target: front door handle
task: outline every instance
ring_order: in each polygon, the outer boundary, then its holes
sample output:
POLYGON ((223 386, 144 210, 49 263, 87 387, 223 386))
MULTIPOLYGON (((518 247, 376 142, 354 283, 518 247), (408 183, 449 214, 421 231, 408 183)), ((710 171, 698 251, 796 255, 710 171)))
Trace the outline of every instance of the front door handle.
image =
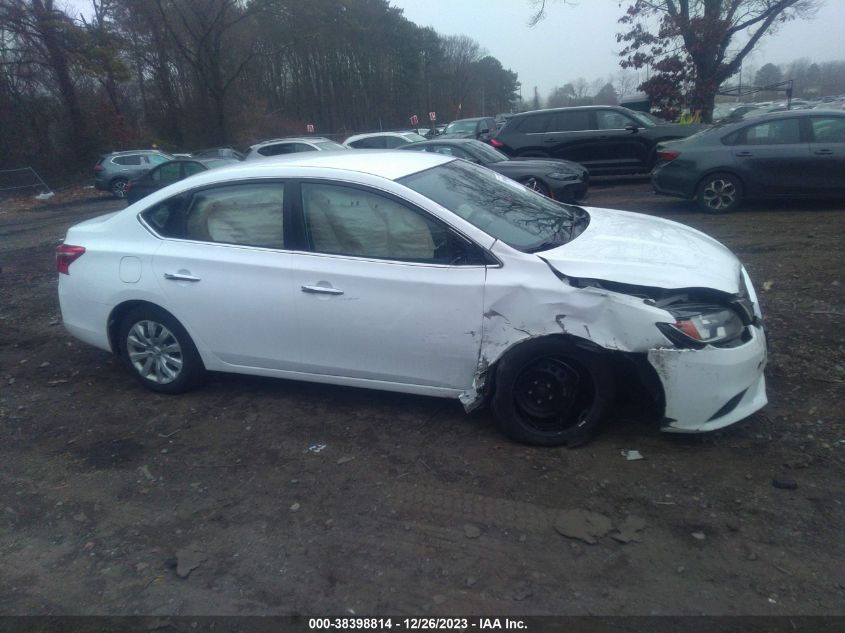
POLYGON ((817 149, 819 150, 814 150, 814 154, 819 155, 831 155, 834 153, 832 149, 817 149))
POLYGON ((302 292, 314 294, 318 294, 341 295, 345 293, 342 290, 328 286, 322 286, 318 285, 314 286, 310 285, 302 285, 301 288, 302 292))
POLYGON ((737 151, 734 156, 741 157, 748 157, 753 156, 753 153, 749 151, 737 151))
POLYGON ((197 282, 201 280, 201 278, 187 274, 177 273, 164 273, 164 278, 168 280, 185 281, 193 282, 197 282))

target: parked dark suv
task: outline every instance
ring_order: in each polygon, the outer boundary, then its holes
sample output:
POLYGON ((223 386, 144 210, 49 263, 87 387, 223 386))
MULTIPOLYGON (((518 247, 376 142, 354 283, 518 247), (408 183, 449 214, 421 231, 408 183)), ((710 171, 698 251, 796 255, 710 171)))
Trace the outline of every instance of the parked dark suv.
POLYGON ((514 115, 489 143, 512 157, 549 157, 573 161, 587 167, 591 175, 649 173, 655 164, 657 144, 663 141, 687 137, 707 126, 702 125, 658 124, 650 117, 623 107, 607 106, 585 106, 534 111, 514 115))

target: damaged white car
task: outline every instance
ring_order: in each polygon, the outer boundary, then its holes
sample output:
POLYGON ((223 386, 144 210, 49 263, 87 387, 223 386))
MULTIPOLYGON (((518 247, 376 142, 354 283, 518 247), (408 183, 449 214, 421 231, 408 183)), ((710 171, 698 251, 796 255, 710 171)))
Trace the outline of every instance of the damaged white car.
POLYGON ((737 258, 716 240, 680 224, 626 212, 561 205, 483 167, 436 154, 378 151, 310 154, 215 169, 178 182, 117 213, 72 226, 57 253, 60 301, 65 327, 77 338, 120 355, 141 383, 157 392, 179 393, 197 385, 206 371, 232 372, 456 398, 469 410, 488 401, 502 430, 514 440, 543 445, 583 443, 595 429, 621 389, 643 393, 666 431, 702 432, 730 425, 764 406, 766 346, 759 306, 751 281, 737 258))

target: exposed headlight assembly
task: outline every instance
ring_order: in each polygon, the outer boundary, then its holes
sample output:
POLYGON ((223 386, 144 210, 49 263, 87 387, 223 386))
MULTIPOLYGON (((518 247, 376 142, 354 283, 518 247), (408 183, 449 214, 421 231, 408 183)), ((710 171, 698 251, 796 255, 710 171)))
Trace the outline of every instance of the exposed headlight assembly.
POLYGON ((673 305, 669 310, 676 319, 674 323, 657 323, 656 325, 666 337, 679 347, 700 348, 708 344, 717 344, 730 342, 743 334, 744 328, 743 322, 739 315, 731 308, 711 305, 673 305))

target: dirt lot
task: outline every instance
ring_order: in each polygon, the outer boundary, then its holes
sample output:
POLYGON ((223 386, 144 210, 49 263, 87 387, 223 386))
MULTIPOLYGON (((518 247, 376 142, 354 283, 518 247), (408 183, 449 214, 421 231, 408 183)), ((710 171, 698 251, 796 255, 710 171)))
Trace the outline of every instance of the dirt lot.
POLYGON ((769 406, 740 425, 705 437, 663 435, 628 410, 617 410, 595 442, 576 450, 526 448, 500 437, 486 410, 465 416, 458 402, 275 380, 214 375, 203 389, 178 398, 145 392, 110 355, 72 340, 60 326, 52 248, 71 223, 123 206, 103 197, 30 209, 0 205, 0 614, 699 614, 842 614, 845 610, 845 472, 845 343, 841 334, 845 317, 845 203, 756 205, 729 217, 707 217, 689 203, 653 196, 645 180, 596 182, 589 203, 652 213, 698 227, 726 243, 744 260, 760 292, 770 334, 769 406), (631 514, 646 520, 639 541, 623 544, 606 535, 593 545, 563 537, 553 526, 562 509, 585 509, 604 514, 618 527, 631 514), (622 449, 638 449, 646 459, 626 462, 622 449), (796 484, 798 489, 776 488, 773 479, 796 484))

